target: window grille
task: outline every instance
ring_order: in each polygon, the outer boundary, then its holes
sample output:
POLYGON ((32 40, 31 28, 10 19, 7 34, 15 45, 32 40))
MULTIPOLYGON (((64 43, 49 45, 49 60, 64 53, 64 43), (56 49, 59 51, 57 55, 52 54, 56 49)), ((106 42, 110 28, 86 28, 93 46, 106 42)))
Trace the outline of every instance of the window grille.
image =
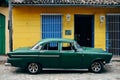
MULTIPOLYGON (((49 38, 61 38, 62 36, 62 19, 61 15, 56 15, 58 14, 52 15, 54 14, 48 15, 49 14, 45 15, 42 15, 42 39, 49 38)), ((52 46, 56 46, 58 44, 53 43, 49 44, 52 46)))
POLYGON ((109 14, 108 16, 107 14, 106 21, 107 19, 106 30, 107 30, 106 33, 106 50, 109 52, 113 53, 113 55, 117 55, 120 56, 120 14, 109 14))

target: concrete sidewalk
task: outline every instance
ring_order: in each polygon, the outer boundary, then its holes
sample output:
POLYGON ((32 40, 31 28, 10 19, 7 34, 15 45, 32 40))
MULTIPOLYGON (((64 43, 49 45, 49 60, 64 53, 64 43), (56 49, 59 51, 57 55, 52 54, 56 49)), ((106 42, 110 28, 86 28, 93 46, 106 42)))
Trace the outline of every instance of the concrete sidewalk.
MULTIPOLYGON (((5 63, 6 62, 8 57, 5 55, 0 55, 0 63, 5 63)), ((120 62, 120 56, 114 56, 113 55, 112 60, 113 62, 117 61, 115 62, 120 62)))
POLYGON ((120 62, 120 56, 113 56, 112 59, 112 61, 120 62))
POLYGON ((5 63, 6 62, 8 57, 5 55, 0 55, 0 64, 3 63, 5 63))

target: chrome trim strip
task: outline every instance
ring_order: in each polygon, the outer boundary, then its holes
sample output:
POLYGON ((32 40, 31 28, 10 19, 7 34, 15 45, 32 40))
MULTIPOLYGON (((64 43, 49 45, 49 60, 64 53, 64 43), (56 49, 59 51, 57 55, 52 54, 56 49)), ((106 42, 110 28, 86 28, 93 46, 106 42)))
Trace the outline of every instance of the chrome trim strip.
POLYGON ((13 57, 38 57, 38 55, 10 55, 13 57))
POLYGON ((59 70, 72 71, 88 71, 88 69, 71 69, 73 68, 69 69, 57 68, 43 68, 43 70, 59 70))
POLYGON ((13 57, 61 57, 58 55, 10 55, 13 57))
POLYGON ((61 57, 58 55, 39 55, 39 57, 61 57))

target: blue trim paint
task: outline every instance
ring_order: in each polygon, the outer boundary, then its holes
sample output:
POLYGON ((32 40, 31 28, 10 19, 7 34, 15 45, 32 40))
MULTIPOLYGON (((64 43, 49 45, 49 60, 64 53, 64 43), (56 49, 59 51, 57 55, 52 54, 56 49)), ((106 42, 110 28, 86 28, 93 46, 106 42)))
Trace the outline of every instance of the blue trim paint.
POLYGON ((108 53, 109 45, 109 39, 108 26, 108 17, 106 15, 106 50, 108 53))
POLYGON ((92 47, 94 47, 94 15, 91 17, 93 17, 92 20, 92 47))

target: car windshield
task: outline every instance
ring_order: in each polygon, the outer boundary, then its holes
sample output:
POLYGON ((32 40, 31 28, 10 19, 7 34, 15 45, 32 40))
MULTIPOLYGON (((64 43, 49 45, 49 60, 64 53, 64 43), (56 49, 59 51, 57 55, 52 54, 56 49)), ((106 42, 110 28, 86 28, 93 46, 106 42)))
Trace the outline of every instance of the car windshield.
POLYGON ((77 49, 82 48, 80 46, 76 41, 76 45, 77 49))
POLYGON ((77 50, 82 50, 82 48, 77 42, 75 43, 77 50))
POLYGON ((40 43, 38 42, 32 46, 31 49, 33 49, 40 43))

